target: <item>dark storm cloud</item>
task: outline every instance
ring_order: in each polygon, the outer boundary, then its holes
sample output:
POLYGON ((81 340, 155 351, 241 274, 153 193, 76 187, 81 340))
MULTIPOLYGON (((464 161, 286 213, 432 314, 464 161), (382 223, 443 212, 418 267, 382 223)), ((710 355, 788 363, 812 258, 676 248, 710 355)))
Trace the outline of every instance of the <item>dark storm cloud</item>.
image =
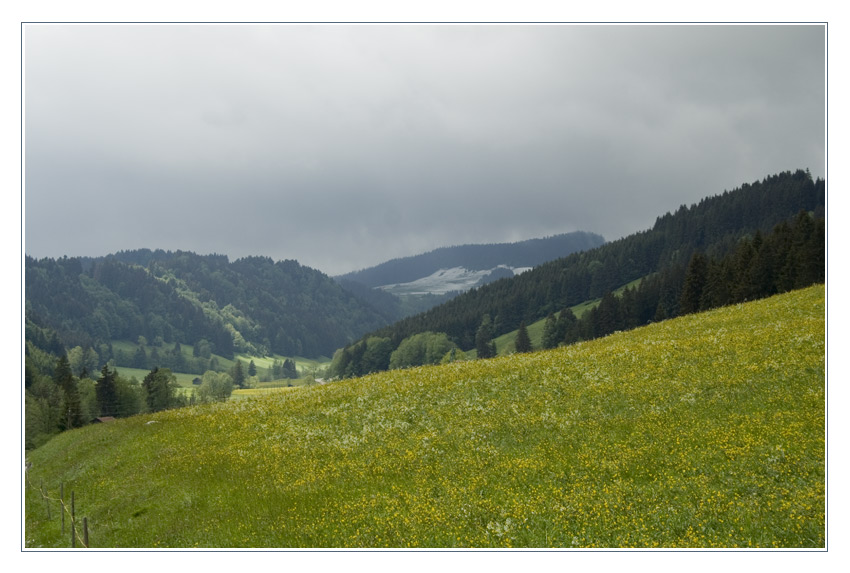
POLYGON ((228 26, 33 25, 25 28, 26 178, 26 252, 35 256, 97 254, 142 247, 292 258, 333 274, 449 244, 513 240, 581 229, 613 239, 650 226, 665 211, 779 171, 807 167, 822 177, 824 170, 824 29, 818 26, 228 26))

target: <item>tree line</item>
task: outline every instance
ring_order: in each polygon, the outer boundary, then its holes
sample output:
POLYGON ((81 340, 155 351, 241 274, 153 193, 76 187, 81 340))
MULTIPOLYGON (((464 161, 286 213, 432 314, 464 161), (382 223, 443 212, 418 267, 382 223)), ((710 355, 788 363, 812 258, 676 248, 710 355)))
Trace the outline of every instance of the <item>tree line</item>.
POLYGON ((825 282, 825 220, 801 211, 792 223, 782 222, 766 235, 758 231, 751 237, 744 237, 733 251, 721 257, 709 256, 699 251, 693 254, 687 266, 678 265, 647 277, 638 286, 626 288, 619 297, 609 290, 596 306, 577 319, 570 309, 563 309, 557 316, 550 312, 545 321, 542 347, 547 348, 600 337, 617 331, 630 329, 656 321, 766 297, 819 283, 825 282))
POLYGON ((465 359, 465 354, 443 333, 424 332, 414 335, 402 341, 396 348, 388 337, 370 337, 355 344, 337 351, 328 369, 328 375, 332 378, 349 378, 389 369, 394 369, 431 364, 436 364, 465 359))
POLYGON ((791 219, 801 210, 813 212, 820 217, 824 216, 825 184, 820 178, 814 182, 807 171, 781 173, 701 201, 690 207, 682 206, 675 212, 659 217, 652 229, 610 242, 600 247, 543 264, 516 277, 500 280, 465 293, 431 310, 405 319, 367 335, 391 338, 396 345, 405 338, 419 332, 445 332, 460 348, 474 348, 476 333, 485 314, 492 318, 495 337, 516 330, 522 322, 530 324, 564 308, 602 297, 605 293, 648 275, 688 263, 692 254, 698 250, 712 256, 721 256, 733 249, 740 239, 757 231, 767 232, 778 223, 791 219))
MULTIPOLYGON (((709 256, 700 251, 694 252, 687 266, 678 264, 646 277, 636 286, 625 288, 619 296, 609 289, 598 303, 578 319, 570 307, 548 315, 544 324, 542 348, 550 348, 596 338, 678 316, 765 297, 825 281, 825 220, 802 210, 792 222, 783 221, 766 235, 758 229, 752 237, 744 237, 731 252, 719 257, 709 256)), ((330 375, 341 378, 359 376, 382 370, 467 359, 467 355, 444 333, 427 332, 409 336, 395 348, 390 337, 372 336, 337 352, 329 370, 330 375)), ((478 359, 496 356, 493 320, 485 313, 476 331, 474 345, 478 359)), ((517 353, 534 350, 524 320, 520 324, 514 344, 517 353)))
MULTIPOLYGON (((343 350, 354 356, 356 347, 371 338, 388 339, 391 347, 396 348, 404 339, 423 332, 443 333, 460 349, 478 348, 485 316, 489 322, 487 329, 491 339, 586 301, 601 298, 602 323, 606 321, 613 290, 643 277, 651 277, 645 288, 655 283, 663 289, 661 309, 669 317, 678 312, 678 294, 674 286, 683 280, 692 257, 696 253, 718 260, 735 250, 743 239, 768 232, 778 224, 792 220, 801 211, 812 213, 818 221, 825 215, 825 183, 822 179, 813 180, 809 171, 780 173, 703 200, 689 207, 683 205, 674 212, 658 217, 652 228, 587 251, 571 255, 542 265, 513 278, 500 280, 465 293, 435 308, 374 331, 343 350)), ((654 318, 659 305, 655 303, 648 318, 654 318)))
POLYGON ((247 387, 256 383, 256 375, 246 376, 241 361, 237 360, 228 372, 206 371, 198 381, 198 388, 189 393, 182 392, 172 371, 167 368, 153 367, 140 382, 134 377, 128 377, 106 364, 100 369, 99 375, 84 368, 76 376, 67 355, 62 354, 55 362, 51 373, 41 373, 28 356, 25 362, 25 447, 29 449, 37 447, 59 432, 81 427, 103 418, 123 418, 146 412, 154 412, 201 403, 227 400, 234 388, 247 387))

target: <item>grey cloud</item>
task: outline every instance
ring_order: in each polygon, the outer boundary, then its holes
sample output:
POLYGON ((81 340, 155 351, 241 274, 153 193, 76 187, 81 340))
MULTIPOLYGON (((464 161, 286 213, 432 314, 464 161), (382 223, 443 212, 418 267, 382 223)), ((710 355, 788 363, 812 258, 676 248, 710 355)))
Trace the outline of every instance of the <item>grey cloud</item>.
POLYGON ((51 25, 25 28, 26 112, 26 251, 35 256, 102 254, 124 248, 151 247, 291 258, 333 274, 449 244, 513 240, 579 229, 598 232, 611 239, 646 228, 663 212, 778 171, 809 167, 816 176, 824 174, 824 28, 817 26, 402 26, 215 25, 199 26, 51 25))

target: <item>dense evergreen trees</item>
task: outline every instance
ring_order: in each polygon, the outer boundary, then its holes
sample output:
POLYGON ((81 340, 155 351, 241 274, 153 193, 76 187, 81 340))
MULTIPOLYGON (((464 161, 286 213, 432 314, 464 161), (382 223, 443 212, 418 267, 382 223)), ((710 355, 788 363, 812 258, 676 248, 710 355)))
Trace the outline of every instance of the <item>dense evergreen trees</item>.
MULTIPOLYGON (((821 273, 825 263, 823 240, 808 242, 801 237, 824 237, 822 222, 825 206, 825 181, 813 179, 807 171, 797 171, 778 174, 679 209, 658 218, 652 228, 585 252, 578 253, 541 265, 514 278, 500 280, 463 294, 435 308, 376 331, 369 335, 389 339, 397 346, 404 339, 421 332, 443 332, 462 349, 477 348, 479 357, 492 355, 483 342, 560 311, 589 300, 602 299, 599 305, 579 321, 562 312, 555 325, 563 334, 560 340, 567 342, 595 337, 626 327, 702 309, 711 300, 713 305, 754 298, 758 282, 769 284, 767 291, 799 286, 821 273), (784 257, 782 266, 770 262, 782 242, 801 256, 784 257), (800 211, 811 214, 793 239, 787 230, 800 211), (756 240, 779 224, 778 236, 763 250, 756 240), (641 289, 630 289, 620 297, 614 296, 613 291, 642 277, 641 289), (481 336, 483 316, 492 318, 487 336, 481 336), (734 260, 724 260, 734 250, 734 260), (691 263, 696 252, 702 255, 691 263), (687 281, 686 297, 681 297, 687 281)), ((550 323, 548 344, 553 344, 553 328, 550 323)))
POLYGON ((396 318, 352 294, 324 274, 291 261, 275 262, 265 257, 249 257, 232 262, 220 255, 201 256, 192 253, 139 250, 119 253, 98 259, 25 259, 26 318, 30 325, 26 335, 37 347, 58 356, 77 345, 85 352, 106 350, 114 340, 136 340, 142 335, 149 342, 137 348, 132 357, 99 356, 101 364, 112 358, 119 365, 148 369, 157 366, 201 374, 209 365, 198 361, 185 362, 180 344, 196 344, 195 357, 209 358, 212 352, 231 359, 236 351, 262 355, 271 353, 315 357, 329 354, 349 341, 396 318), (55 338, 47 339, 42 332, 52 332, 55 338))
POLYGON ((692 257, 687 270, 685 281, 679 303, 679 310, 681 314, 687 314, 699 311, 701 299, 707 283, 708 261, 702 253, 696 252, 692 257))
MULTIPOLYGON (((334 377, 348 377, 359 376, 388 369, 390 365, 391 356, 395 348, 389 338, 370 337, 353 345, 337 351, 334 356, 329 369, 329 376, 334 377)), ((401 356, 396 359, 402 360, 401 356)))
POLYGON ((298 378, 296 363, 292 360, 288 358, 284 360, 274 360, 272 366, 268 369, 267 380, 294 379, 298 378))
MULTIPOLYGON (((476 331, 484 314, 489 314, 497 325, 493 334, 497 336, 517 329, 522 321, 530 323, 546 317, 549 313, 597 298, 630 282, 653 273, 678 267, 684 272, 693 253, 698 250, 709 256, 721 256, 733 248, 742 237, 768 231, 779 223, 793 218, 801 210, 824 213, 825 188, 823 180, 813 181, 805 171, 793 173, 785 172, 702 201, 658 218, 653 228, 590 250, 547 263, 511 279, 501 280, 466 293, 430 311, 408 318, 374 333, 379 336, 388 336, 397 341, 417 332, 428 331, 445 332, 462 348, 473 348, 476 331)), ((669 292, 664 302, 666 312, 678 306, 678 295, 671 301, 669 292)))
POLYGON ((74 376, 68 360, 63 354, 54 364, 52 373, 47 375, 35 364, 31 355, 25 355, 26 380, 24 393, 25 417, 25 447, 29 449, 39 446, 56 433, 83 426, 100 416, 127 417, 146 411, 151 412, 188 405, 191 401, 178 392, 176 378, 168 369, 156 368, 146 375, 141 385, 133 378, 126 378, 107 365, 102 368, 96 381, 91 379, 84 373, 81 377, 74 376))
POLYGON ((782 222, 766 235, 758 232, 752 237, 744 237, 733 250, 721 258, 709 257, 700 252, 694 253, 685 271, 680 267, 671 268, 648 277, 635 287, 628 288, 618 297, 609 292, 601 300, 600 304, 567 327, 562 341, 567 343, 603 336, 619 330, 627 330, 654 321, 765 297, 825 281, 824 253, 825 249, 825 222, 802 210, 792 223, 782 222))

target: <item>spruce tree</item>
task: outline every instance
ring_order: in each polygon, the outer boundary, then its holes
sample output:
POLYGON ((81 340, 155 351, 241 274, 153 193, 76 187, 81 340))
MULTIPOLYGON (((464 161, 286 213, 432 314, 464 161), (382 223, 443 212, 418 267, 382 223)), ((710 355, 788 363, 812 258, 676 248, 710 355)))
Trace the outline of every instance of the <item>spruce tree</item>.
POLYGON ((556 348, 563 337, 559 335, 557 323, 557 320, 554 313, 549 313, 544 324, 543 339, 542 343, 544 348, 549 349, 556 348))
POLYGON ((241 360, 236 359, 235 363, 230 373, 232 379, 233 385, 239 388, 243 388, 245 383, 245 377, 243 369, 241 360))
POLYGON ((598 312, 595 317, 595 321, 594 332, 597 337, 610 334, 621 328, 621 316, 619 300, 609 289, 603 296, 599 304, 596 308, 598 312))
POLYGON ((750 239, 743 239, 734 252, 734 259, 731 264, 734 272, 734 285, 732 291, 733 302, 744 302, 757 298, 756 293, 756 287, 753 283, 753 277, 751 271, 753 261, 756 255, 756 251, 750 239))
POLYGON ((489 314, 485 314, 479 327, 476 334, 475 341, 478 358, 491 358, 496 356, 496 348, 493 340, 493 331, 489 314))
POLYGON ((71 370, 70 363, 64 353, 57 361, 53 379, 57 386, 62 389, 64 401, 63 414, 60 423, 63 429, 69 429, 82 426, 82 422, 81 401, 79 391, 71 370))
POLYGON ((660 322, 666 320, 668 316, 666 309, 662 301, 659 301, 653 319, 654 322, 660 322))
POLYGON ((728 257, 721 261, 709 260, 706 276, 706 283, 700 299, 700 308, 704 310, 724 306, 730 303, 732 299, 733 279, 731 278, 732 272, 730 268, 730 258, 728 257))
POLYGON ((269 369, 271 379, 274 380, 284 378, 283 369, 284 362, 274 358, 272 365, 269 369))
POLYGON ((101 416, 116 416, 118 412, 118 401, 116 384, 115 379, 115 371, 110 371, 108 365, 104 365, 101 371, 101 377, 96 381, 95 388, 96 396, 101 416))
POLYGON ((175 405, 176 397, 176 380, 170 370, 155 368, 143 379, 142 385, 145 392, 145 399, 149 411, 154 412, 167 409, 175 405))
MULTIPOLYGON (((817 281, 818 270, 817 266, 810 263, 817 261, 816 252, 811 249, 812 237, 815 233, 815 225, 813 220, 806 211, 801 211, 795 220, 793 230, 792 240, 793 246, 789 255, 790 263, 795 267, 794 278, 794 288, 802 288, 812 284, 817 281)), ((821 251, 824 246, 820 246, 821 251)))
POLYGON ((681 314, 688 314, 700 311, 700 301, 707 282, 708 268, 708 262, 706 258, 703 254, 696 252, 692 257, 688 267, 680 299, 679 306, 681 314))
POLYGON ((559 313, 557 324, 558 337, 561 342, 568 343, 574 342, 579 339, 575 329, 578 320, 572 309, 566 308, 559 313))
POLYGON ((525 353, 526 352, 532 352, 532 346, 525 322, 523 321, 520 325, 515 343, 516 351, 525 353))
POLYGON ((297 379, 298 377, 296 364, 292 359, 287 358, 283 363, 282 377, 290 379, 297 379))

